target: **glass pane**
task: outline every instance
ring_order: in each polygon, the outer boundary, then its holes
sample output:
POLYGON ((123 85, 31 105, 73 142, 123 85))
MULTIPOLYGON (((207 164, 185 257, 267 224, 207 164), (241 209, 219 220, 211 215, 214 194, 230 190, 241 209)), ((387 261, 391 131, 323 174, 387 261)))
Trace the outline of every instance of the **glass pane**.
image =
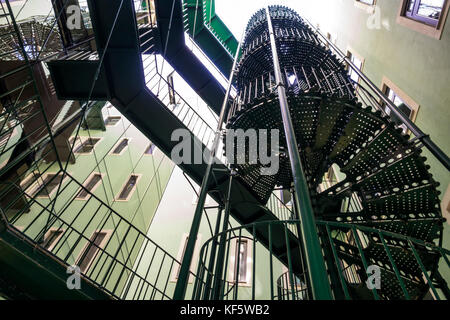
POLYGON ((80 269, 83 273, 88 268, 96 253, 99 249, 101 243, 106 236, 106 233, 102 232, 96 232, 91 238, 88 247, 82 254, 81 257, 85 256, 79 265, 80 269), (88 251, 85 255, 86 250, 88 251))
POLYGON ((52 230, 48 235, 45 240, 43 245, 44 247, 44 248, 48 249, 53 246, 56 242, 58 238, 63 232, 62 230, 52 230))
POLYGON ((95 145, 97 144, 100 139, 98 138, 88 138, 87 140, 83 142, 80 146, 76 148, 74 152, 77 153, 89 153, 93 150, 95 145))
POLYGON ((247 241, 239 241, 239 246, 237 246, 236 263, 235 271, 237 268, 238 260, 240 261, 239 262, 238 282, 246 282, 247 274, 247 241))
POLYGON ((418 10, 418 15, 419 15, 433 19, 439 20, 440 16, 444 3, 445 0, 421 0, 420 3, 418 10))
POLYGON ((405 11, 409 12, 412 12, 414 7, 415 1, 416 0, 410 0, 408 6, 407 5, 407 10, 405 11))
POLYGON ((122 200, 126 200, 135 186, 138 178, 138 176, 132 175, 129 179, 119 195, 119 199, 122 200))
MULTIPOLYGON (((90 191, 94 190, 93 189, 101 179, 102 178, 100 174, 94 174, 96 175, 92 176, 88 183, 85 186, 86 189, 90 191)), ((84 189, 82 189, 77 196, 77 198, 85 198, 90 194, 84 189)))
POLYGON ((113 151, 112 153, 115 154, 120 154, 125 148, 126 147, 128 146, 128 139, 123 139, 117 146, 113 151))
POLYGON ((154 144, 150 144, 145 151, 145 154, 153 154, 153 153, 155 146, 154 144))
POLYGON ((57 186, 58 186, 62 179, 62 174, 59 174, 58 177, 57 177, 52 180, 51 179, 57 175, 53 174, 49 174, 44 178, 42 186, 41 184, 36 191, 36 196, 49 196, 57 186))

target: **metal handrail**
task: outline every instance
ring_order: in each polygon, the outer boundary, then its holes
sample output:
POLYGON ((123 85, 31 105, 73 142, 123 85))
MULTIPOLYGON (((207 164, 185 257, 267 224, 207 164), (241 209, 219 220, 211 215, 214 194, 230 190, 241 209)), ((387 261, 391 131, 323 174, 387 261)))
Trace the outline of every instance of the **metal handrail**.
POLYGON ((340 57, 345 61, 360 78, 391 111, 395 116, 399 118, 402 122, 423 144, 436 158, 440 162, 443 164, 446 169, 450 171, 450 158, 446 153, 431 140, 430 136, 423 132, 420 128, 398 109, 395 105, 372 81, 352 62, 350 58, 341 51, 336 45, 320 32, 319 28, 315 27, 311 22, 304 18, 303 18, 314 32, 340 57))

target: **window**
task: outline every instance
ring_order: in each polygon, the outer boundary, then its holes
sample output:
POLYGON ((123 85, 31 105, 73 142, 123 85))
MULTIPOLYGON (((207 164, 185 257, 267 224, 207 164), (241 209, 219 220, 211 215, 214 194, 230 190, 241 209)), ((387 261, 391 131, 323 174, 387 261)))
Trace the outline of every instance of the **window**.
POLYGON ((83 185, 87 190, 83 189, 84 188, 81 189, 76 197, 76 199, 81 200, 86 200, 90 197, 90 193, 94 192, 97 187, 99 186, 102 179, 102 174, 98 173, 94 173, 92 174, 91 174, 83 185))
POLYGON ((239 239, 237 238, 230 240, 232 241, 230 251, 230 261, 229 259, 230 269, 228 274, 228 280, 233 283, 237 280, 240 286, 251 286, 251 272, 253 263, 251 253, 253 249, 253 240, 243 237, 239 239))
POLYGON ((450 184, 449 184, 445 193, 442 199, 441 205, 442 215, 445 219, 446 218, 448 224, 450 224, 450 184))
POLYGON ((131 175, 123 187, 119 195, 116 200, 121 201, 128 201, 131 197, 135 190, 139 179, 141 177, 138 175, 131 175))
MULTIPOLYGON (((347 56, 351 61, 359 70, 363 70, 364 59, 359 55, 355 53, 353 49, 348 49, 347 52, 347 56)), ((356 83, 358 83, 360 79, 359 75, 349 66, 348 67, 348 72, 351 79, 356 83)))
POLYGON ((46 250, 51 251, 59 241, 62 236, 65 230, 57 228, 51 228, 46 234, 44 238, 44 241, 42 245, 46 250))
POLYGON ((285 207, 281 204, 283 204, 288 207, 292 207, 292 196, 289 190, 285 189, 281 190, 279 190, 280 194, 279 193, 279 198, 281 202, 279 204, 280 207, 285 207))
POLYGON ((82 251, 78 259, 77 264, 79 267, 81 272, 85 273, 89 268, 96 257, 99 250, 104 247, 108 240, 111 232, 109 231, 95 231, 90 239, 88 243, 82 251))
POLYGON ((146 155, 152 155, 154 151, 155 147, 156 146, 152 143, 150 143, 147 147, 144 153, 146 155))
MULTIPOLYGON (((83 139, 79 137, 78 140, 82 142, 77 147, 77 144, 75 144, 74 151, 74 153, 79 154, 89 154, 93 152, 95 145, 102 139, 98 138, 89 138, 83 139)), ((71 146, 73 142, 73 137, 70 142, 71 146)))
MULTIPOLYGON (((394 104, 394 105, 410 119, 414 122, 416 118, 419 109, 419 105, 416 103, 407 95, 387 78, 383 78, 383 84, 382 89, 385 94, 394 104)), ((402 128, 404 133, 407 133, 407 128, 398 117, 393 114, 391 114, 391 110, 385 105, 385 112, 391 116, 392 121, 402 128)))
POLYGON ((105 121, 105 125, 108 126, 114 126, 121 120, 121 116, 108 116, 105 121))
POLYGON ((120 140, 113 149, 111 153, 113 155, 121 155, 125 150, 128 147, 130 139, 128 138, 124 138, 120 140))
POLYGON ((42 176, 40 176, 38 172, 32 172, 21 184, 22 189, 31 197, 37 196, 38 197, 49 197, 52 193, 56 191, 57 188, 61 182, 63 178, 63 173, 55 174, 57 173, 47 173, 42 176))
MULTIPOLYGON (((191 272, 196 272, 196 265, 198 260, 202 235, 198 234, 194 250, 194 253, 191 264, 190 269, 191 272)), ((186 248, 189 237, 190 236, 186 233, 182 236, 178 253, 177 258, 178 261, 182 262, 183 259, 185 254, 186 248)), ((181 264, 177 263, 174 267, 172 271, 171 281, 174 282, 178 281, 179 274, 181 270, 181 264)), ((189 283, 193 283, 193 278, 192 273, 189 277, 189 283)))
MULTIPOLYGON (((375 5, 375 0, 356 0, 356 5, 362 4, 363 5, 368 5, 370 6, 375 5)), ((367 7, 362 7, 365 8, 367 7)))
POLYGON ((169 104, 174 105, 176 105, 176 96, 174 88, 174 80, 173 76, 174 72, 172 72, 172 73, 168 75, 167 80, 168 84, 169 96, 169 104))
POLYGON ((237 279, 239 283, 244 282, 246 282, 247 276, 247 264, 246 262, 248 254, 248 244, 247 240, 241 240, 237 242, 241 245, 237 245, 236 247, 236 251, 235 256, 238 257, 235 261, 235 274, 234 279, 236 279, 236 272, 238 269, 238 279, 237 279))
POLYGON ((440 39, 448 12, 450 1, 442 0, 403 0, 401 5, 397 22, 402 25, 410 28, 414 30, 438 39, 440 39))
POLYGON ((433 26, 437 26, 444 6, 445 0, 409 0, 407 4, 405 14, 406 16, 422 22, 433 26))
POLYGON ((355 0, 354 5, 355 3, 355 7, 365 10, 367 10, 372 7, 375 6, 376 2, 376 0, 355 0))

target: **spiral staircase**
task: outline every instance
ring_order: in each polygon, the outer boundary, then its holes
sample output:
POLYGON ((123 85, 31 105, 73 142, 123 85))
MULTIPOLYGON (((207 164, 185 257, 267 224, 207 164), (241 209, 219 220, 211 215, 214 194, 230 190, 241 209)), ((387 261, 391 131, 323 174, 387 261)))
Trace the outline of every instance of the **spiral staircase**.
MULTIPOLYGON (((238 94, 228 113, 226 128, 230 130, 280 130, 280 169, 276 175, 262 175, 262 163, 249 163, 251 148, 239 149, 239 144, 229 156, 243 160, 232 166, 241 182, 249 187, 262 203, 266 203, 275 188, 290 190, 294 184, 277 88, 282 85, 285 89, 296 140, 310 195, 321 246, 334 297, 358 299, 422 299, 430 289, 430 278, 423 275, 429 272, 435 277, 440 257, 445 256, 437 250, 427 250, 424 246, 419 249, 405 239, 411 238, 428 243, 442 244, 443 217, 440 212, 438 184, 428 170, 428 166, 416 139, 412 139, 388 117, 382 113, 383 104, 365 105, 358 101, 358 88, 348 75, 347 65, 335 55, 304 20, 295 12, 283 6, 270 6, 270 13, 282 77, 282 83, 277 83, 274 67, 270 35, 272 27, 268 25, 266 10, 262 9, 253 16, 248 24, 236 70, 235 84, 238 94), (369 291, 365 285, 366 271, 369 265, 377 265, 381 271, 381 289, 369 291), (323 187, 324 176, 336 167, 346 177, 334 185, 323 187), (353 270, 358 279, 342 278, 344 267, 353 270), (237 150, 246 150, 243 155, 237 150)), ((291 276, 302 280, 303 288, 291 290, 286 281, 278 280, 278 297, 305 300, 308 283, 302 258, 291 256, 289 260, 291 276)), ((305 255, 305 247, 300 244, 300 257, 305 255)), ((210 288, 201 288, 197 298, 210 288)), ((205 272, 213 272, 204 261, 205 272)), ((224 275, 216 275, 221 281, 225 281, 224 275)), ((205 244, 204 251, 208 251, 211 244, 205 244)), ((242 142, 233 136, 235 145, 242 142)), ((254 229, 263 228, 255 222, 254 229)))
MULTIPOLYGON (((249 22, 245 38, 239 46, 215 13, 210 1, 155 0, 155 13, 139 11, 142 1, 119 0, 115 1, 88 1, 97 50, 81 46, 56 55, 47 61, 58 98, 66 100, 109 101, 169 157, 175 144, 170 133, 179 128, 188 130, 196 149, 215 151, 212 136, 227 137, 220 120, 216 131, 175 91, 159 72, 156 56, 162 55, 210 107, 218 115, 223 112, 226 129, 278 129, 280 133, 279 173, 269 176, 261 175, 262 164, 226 165, 225 157, 215 154, 219 161, 213 166, 181 164, 181 169, 199 185, 211 171, 212 178, 204 183, 201 192, 215 198, 224 222, 219 217, 215 235, 202 246, 198 268, 195 273, 188 272, 192 254, 179 262, 106 204, 92 195, 99 208, 90 220, 119 221, 123 229, 113 229, 120 247, 99 248, 99 258, 108 262, 83 274, 84 292, 71 292, 64 289, 64 269, 70 264, 69 255, 45 249, 39 239, 51 227, 65 226, 81 242, 96 246, 85 232, 88 226, 73 226, 76 217, 91 214, 82 210, 70 218, 71 202, 60 212, 50 212, 46 207, 31 223, 40 230, 36 235, 13 225, 25 213, 27 205, 20 204, 13 216, 6 215, 13 204, 2 206, 0 229, 0 250, 5 253, 0 264, 8 275, 0 278, 0 287, 14 297, 46 298, 41 288, 50 286, 57 297, 97 299, 250 299, 265 298, 285 300, 326 299, 449 299, 447 280, 450 251, 442 248, 443 222, 439 206, 439 192, 421 151, 422 146, 433 146, 428 137, 411 127, 415 137, 411 139, 383 111, 390 103, 371 87, 355 83, 348 76, 349 61, 293 10, 279 6, 269 7, 271 28, 266 10, 258 11, 249 22), (230 100, 213 76, 186 46, 183 32, 191 36, 223 73, 232 71, 237 97, 230 100), (230 252, 243 241, 251 244, 252 275, 263 274, 266 281, 257 282, 255 275, 242 285, 237 271, 229 275, 227 265, 234 263, 235 270, 240 270, 241 261, 230 258, 230 252), (284 90, 293 126, 293 136, 285 131, 280 105, 283 99, 278 90, 284 90), (296 139, 302 173, 293 171, 288 141, 296 139), (376 289, 367 285, 369 266, 378 266, 381 284, 376 289), (292 195, 292 209, 273 195, 280 190, 292 195), (169 281, 174 267, 181 267, 177 288, 171 288, 169 281), (306 188, 300 193, 294 179, 302 175, 306 188), (175 109, 168 100, 172 93, 183 103, 175 109), (185 291, 189 276, 195 279, 190 297, 185 291), (32 284, 20 279, 28 270, 33 270, 32 284), (341 181, 329 181, 330 172, 346 176, 341 181), (307 222, 303 210, 309 202, 313 214, 307 222), (242 226, 230 229, 226 221, 232 217, 242 226), (40 225, 40 218, 50 216, 51 225, 40 225), (162 255, 161 264, 144 257, 162 255), (271 47, 274 43, 280 58, 275 61, 271 47), (17 274, 13 271, 15 263, 25 266, 17 274), (233 53, 237 56, 233 70, 233 53), (226 108, 219 108, 224 100, 226 108)), ((54 128, 47 127, 45 106, 36 111, 44 117, 41 128, 48 133, 24 147, 7 137, 7 150, 15 150, 6 166, 0 169, 0 176, 10 178, 8 170, 25 161, 30 162, 30 167, 39 166, 43 152, 58 153, 54 141, 62 130, 82 120, 82 113, 92 111, 89 102, 54 128)), ((13 19, 7 32, 14 34, 18 44, 12 48, 25 59, 17 69, 1 75, 1 79, 32 68, 24 41, 28 34, 19 30, 11 12, 3 11, 13 19)), ((16 102, 1 115, 13 119, 19 107, 16 102)), ((11 199, 12 185, 0 190, 0 200, 11 199)), ((18 190, 13 203, 26 197, 25 190, 18 190)), ((71 184, 82 186, 72 175, 66 173, 71 184)), ((196 212, 202 215, 204 202, 199 200, 196 212)), ((449 164, 448 158, 436 149, 443 162, 449 164)), ((58 246, 72 245, 67 240, 59 240, 58 246)), ((35 87, 31 98, 41 100, 35 87)), ((248 158, 250 154, 232 154, 236 157, 248 158)), ((10 96, 19 87, 2 94, 10 96)), ((2 138, 12 130, 1 130, 2 138)), ((61 169, 65 167, 55 155, 61 169)), ((31 72, 30 87, 34 80, 31 72)))

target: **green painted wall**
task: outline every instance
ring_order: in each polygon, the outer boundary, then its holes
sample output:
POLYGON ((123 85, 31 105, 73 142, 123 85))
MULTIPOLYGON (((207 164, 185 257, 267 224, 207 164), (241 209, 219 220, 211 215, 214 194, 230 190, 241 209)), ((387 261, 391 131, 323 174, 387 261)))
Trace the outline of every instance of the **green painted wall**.
MULTIPOLYGON (((305 16, 315 24, 318 24, 324 33, 329 32, 341 50, 346 51, 349 46, 365 59, 363 71, 372 81, 381 88, 382 78, 386 76, 403 91, 419 104, 420 108, 415 123, 436 142, 446 153, 450 155, 450 142, 448 138, 450 134, 450 91, 448 87, 450 80, 450 28, 448 22, 445 27, 440 41, 400 25, 396 22, 401 0, 377 0, 377 5, 379 9, 380 25, 379 29, 368 28, 368 21, 371 16, 368 12, 355 6, 353 0, 338 1, 330 0, 317 0, 312 4, 298 4, 305 16)), ((435 179, 441 182, 440 191, 444 193, 450 181, 450 173, 425 150, 424 155, 428 158, 428 162, 431 166, 431 171, 435 179)))
MULTIPOLYGON (((36 197, 28 213, 24 213, 14 220, 14 226, 24 231, 28 237, 35 239, 49 220, 57 216, 56 220, 50 222, 49 226, 53 228, 61 227, 64 231, 62 241, 51 251, 69 264, 75 264, 84 250, 87 242, 95 230, 115 230, 105 251, 110 256, 104 255, 96 259, 97 267, 93 264, 89 269, 89 275, 99 281, 107 272, 112 270, 108 288, 113 292, 115 281, 120 282, 116 290, 120 291, 127 278, 128 270, 122 274, 123 266, 132 267, 163 194, 173 169, 173 163, 155 147, 153 155, 143 155, 150 141, 123 117, 115 126, 107 126, 106 131, 96 130, 80 130, 80 137, 101 138, 91 154, 77 154, 75 164, 68 164, 67 171, 77 181, 83 184, 93 171, 103 174, 102 182, 93 192, 98 199, 91 197, 86 200, 74 200, 79 191, 79 185, 69 178, 63 181, 60 195, 56 198, 56 192, 49 197, 36 197), (134 192, 128 201, 115 201, 116 197, 131 174, 138 174, 140 178, 134 192), (120 156, 108 154, 122 137, 130 138, 129 145, 120 156), (122 265, 112 265, 113 256, 121 261, 122 265), (52 204, 54 215, 49 215, 52 204), (113 208, 117 213, 111 212, 107 206, 113 208), (130 228, 130 223, 136 229, 130 228), (42 210, 47 206, 48 211, 42 210), (80 234, 85 235, 81 239, 80 234)), ((57 162, 48 164, 42 161, 39 167, 40 172, 55 173, 60 170, 57 162)), ((102 109, 103 117, 121 115, 110 104, 102 109)), ((13 218, 15 212, 10 212, 8 217, 13 218)), ((26 192, 31 192, 32 186, 26 192)))
MULTIPOLYGON (((194 200, 196 195, 179 168, 175 168, 160 205, 148 232, 148 236, 176 258, 178 255, 182 238, 185 233, 189 233, 196 205, 194 200)), ((256 253, 256 282, 255 291, 257 299, 270 299, 269 260, 269 251, 257 242, 256 253)), ((212 238, 206 217, 204 214, 199 231, 199 238, 200 248, 208 239, 212 238)), ((251 299, 251 287, 240 287, 238 299, 251 299)), ((282 273, 282 264, 274 258, 274 282, 282 273)), ((217 215, 217 209, 211 209, 207 211, 209 216, 212 228, 214 231, 217 215)), ((192 282, 188 287, 186 298, 191 299, 193 287, 192 282)), ((169 281, 168 292, 173 292, 176 282, 169 281)), ((215 202, 208 197, 207 206, 214 206, 215 202)), ((194 261, 193 270, 197 271, 198 261, 194 261)), ((166 273, 160 275, 163 280, 168 276, 166 269, 166 273)), ((233 219, 231 223, 233 227, 239 226, 233 219)), ((251 237, 251 235, 246 232, 241 235, 251 237)), ((253 255, 249 253, 250 258, 253 255)))
MULTIPOLYGON (((368 21, 371 16, 366 10, 356 7, 354 0, 337 1, 333 0, 316 0, 305 3, 299 3, 299 13, 315 24, 319 24, 321 31, 326 34, 328 32, 341 50, 346 52, 349 47, 365 59, 363 71, 372 81, 381 88, 383 76, 387 77, 398 87, 420 105, 415 123, 446 153, 450 156, 450 92, 449 88, 450 78, 450 20, 446 23, 440 40, 430 37, 398 24, 396 21, 402 0, 377 0, 376 4, 379 9, 379 28, 369 28, 370 22, 377 22, 377 20, 368 21)), ((423 155, 427 157, 434 179, 440 182, 441 199, 450 182, 450 173, 424 148, 423 155)), ((444 240, 443 247, 450 248, 450 221, 444 224, 444 240)), ((440 270, 450 284, 450 269, 442 264, 440 270)))

